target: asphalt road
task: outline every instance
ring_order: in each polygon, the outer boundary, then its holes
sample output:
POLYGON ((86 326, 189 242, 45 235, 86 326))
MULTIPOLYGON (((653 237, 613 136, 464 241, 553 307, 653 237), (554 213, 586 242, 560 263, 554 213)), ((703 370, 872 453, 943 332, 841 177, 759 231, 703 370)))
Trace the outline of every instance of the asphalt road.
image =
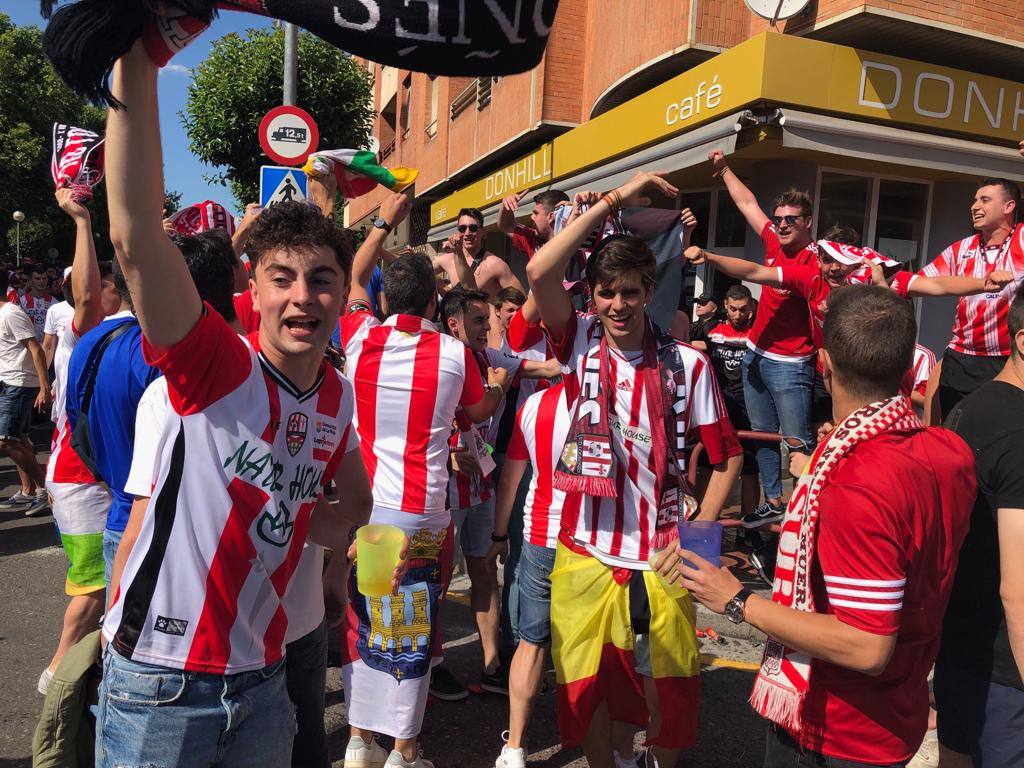
MULTIPOLYGON (((51 516, 25 520, 20 514, 0 512, 0 583, 4 592, 3 609, 0 613, 0 663, 4 693, 0 709, 0 768, 31 766, 31 739, 43 700, 36 690, 38 676, 53 654, 65 605, 63 586, 66 561, 58 544, 51 516)), ((761 765, 765 727, 746 704, 760 650, 757 640, 728 638, 724 644, 705 642, 707 656, 702 675, 700 722, 697 747, 683 755, 682 767, 745 768, 761 765)), ((428 705, 422 736, 423 754, 441 768, 489 768, 502 748, 501 733, 507 726, 507 699, 491 694, 472 695, 460 703, 433 701, 428 705)), ((463 579, 456 579, 445 613, 446 666, 466 684, 474 683, 482 662, 463 579)), ((553 671, 548 670, 549 692, 541 696, 529 733, 529 765, 556 768, 587 765, 580 750, 560 751, 556 725, 556 702, 553 671)), ((333 760, 341 767, 348 731, 339 669, 329 669, 326 723, 333 760)), ((0 498, 6 498, 17 481, 9 461, 0 461, 0 498)), ((702 613, 698 624, 711 623, 713 619, 702 613)))

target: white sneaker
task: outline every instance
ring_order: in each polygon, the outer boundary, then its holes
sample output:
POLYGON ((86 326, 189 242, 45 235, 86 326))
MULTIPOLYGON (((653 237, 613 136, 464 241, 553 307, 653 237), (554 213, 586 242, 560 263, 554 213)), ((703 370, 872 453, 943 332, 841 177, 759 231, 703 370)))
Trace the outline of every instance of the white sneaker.
POLYGON ((926 733, 923 741, 914 757, 908 762, 906 768, 936 768, 939 764, 939 752, 937 734, 936 729, 929 729, 926 733))
POLYGON ((419 752, 416 759, 412 762, 407 762, 400 752, 392 750, 386 761, 386 766, 394 766, 394 768, 434 768, 434 764, 430 761, 422 757, 422 752, 419 752))
POLYGON ((42 671, 37 684, 37 689, 40 694, 45 696, 47 692, 49 685, 52 680, 54 673, 47 668, 42 671))
POLYGON ((518 749, 509 747, 506 743, 495 763, 495 768, 525 768, 526 762, 526 751, 523 747, 518 749))
POLYGON ((344 762, 344 768, 383 768, 388 758, 388 753, 386 749, 380 746, 374 738, 368 743, 356 736, 352 736, 349 741, 346 750, 344 762))

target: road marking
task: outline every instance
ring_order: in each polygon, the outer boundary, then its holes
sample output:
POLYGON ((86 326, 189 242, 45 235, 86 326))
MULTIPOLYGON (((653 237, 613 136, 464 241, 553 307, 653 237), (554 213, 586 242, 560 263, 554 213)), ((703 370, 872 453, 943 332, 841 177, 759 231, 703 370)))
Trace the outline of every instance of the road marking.
POLYGON ((708 654, 700 654, 700 661, 702 665, 709 666, 735 669, 747 671, 756 671, 760 669, 760 663, 735 660, 722 657, 712 656, 708 654))

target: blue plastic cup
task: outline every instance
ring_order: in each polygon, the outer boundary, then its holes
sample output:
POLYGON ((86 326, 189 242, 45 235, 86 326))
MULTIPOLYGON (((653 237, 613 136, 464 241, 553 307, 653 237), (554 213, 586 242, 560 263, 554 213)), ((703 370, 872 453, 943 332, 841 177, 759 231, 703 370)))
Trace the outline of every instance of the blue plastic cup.
MULTIPOLYGON (((717 567, 721 565, 721 552, 723 527, 719 521, 685 521, 681 520, 678 524, 679 536, 679 544, 683 549, 691 551, 717 567)), ((687 565, 694 567, 693 563, 687 561, 687 565)))

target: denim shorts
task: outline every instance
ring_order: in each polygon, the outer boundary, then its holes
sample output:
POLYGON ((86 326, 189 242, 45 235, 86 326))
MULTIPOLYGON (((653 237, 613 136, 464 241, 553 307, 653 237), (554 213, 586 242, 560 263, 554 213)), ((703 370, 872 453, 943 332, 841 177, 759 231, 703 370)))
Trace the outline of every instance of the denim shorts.
POLYGON ((455 527, 455 532, 464 556, 481 558, 486 555, 492 543, 490 538, 494 528, 495 512, 495 501, 493 497, 488 500, 474 506, 463 509, 451 509, 451 517, 455 527))
POLYGON ((0 439, 17 439, 29 433, 28 426, 31 418, 35 400, 39 391, 39 387, 23 387, 0 382, 0 439))
POLYGON ((518 628, 520 639, 534 645, 542 645, 551 642, 550 606, 551 592, 551 574, 554 564, 556 549, 543 547, 524 541, 518 567, 517 579, 518 593, 518 628))
POLYGON ((145 664, 129 660, 108 646, 105 653, 96 727, 95 768, 150 765, 159 766, 184 765, 233 767, 255 765, 282 768, 290 765, 297 720, 286 690, 284 659, 260 670, 220 676, 145 664))

